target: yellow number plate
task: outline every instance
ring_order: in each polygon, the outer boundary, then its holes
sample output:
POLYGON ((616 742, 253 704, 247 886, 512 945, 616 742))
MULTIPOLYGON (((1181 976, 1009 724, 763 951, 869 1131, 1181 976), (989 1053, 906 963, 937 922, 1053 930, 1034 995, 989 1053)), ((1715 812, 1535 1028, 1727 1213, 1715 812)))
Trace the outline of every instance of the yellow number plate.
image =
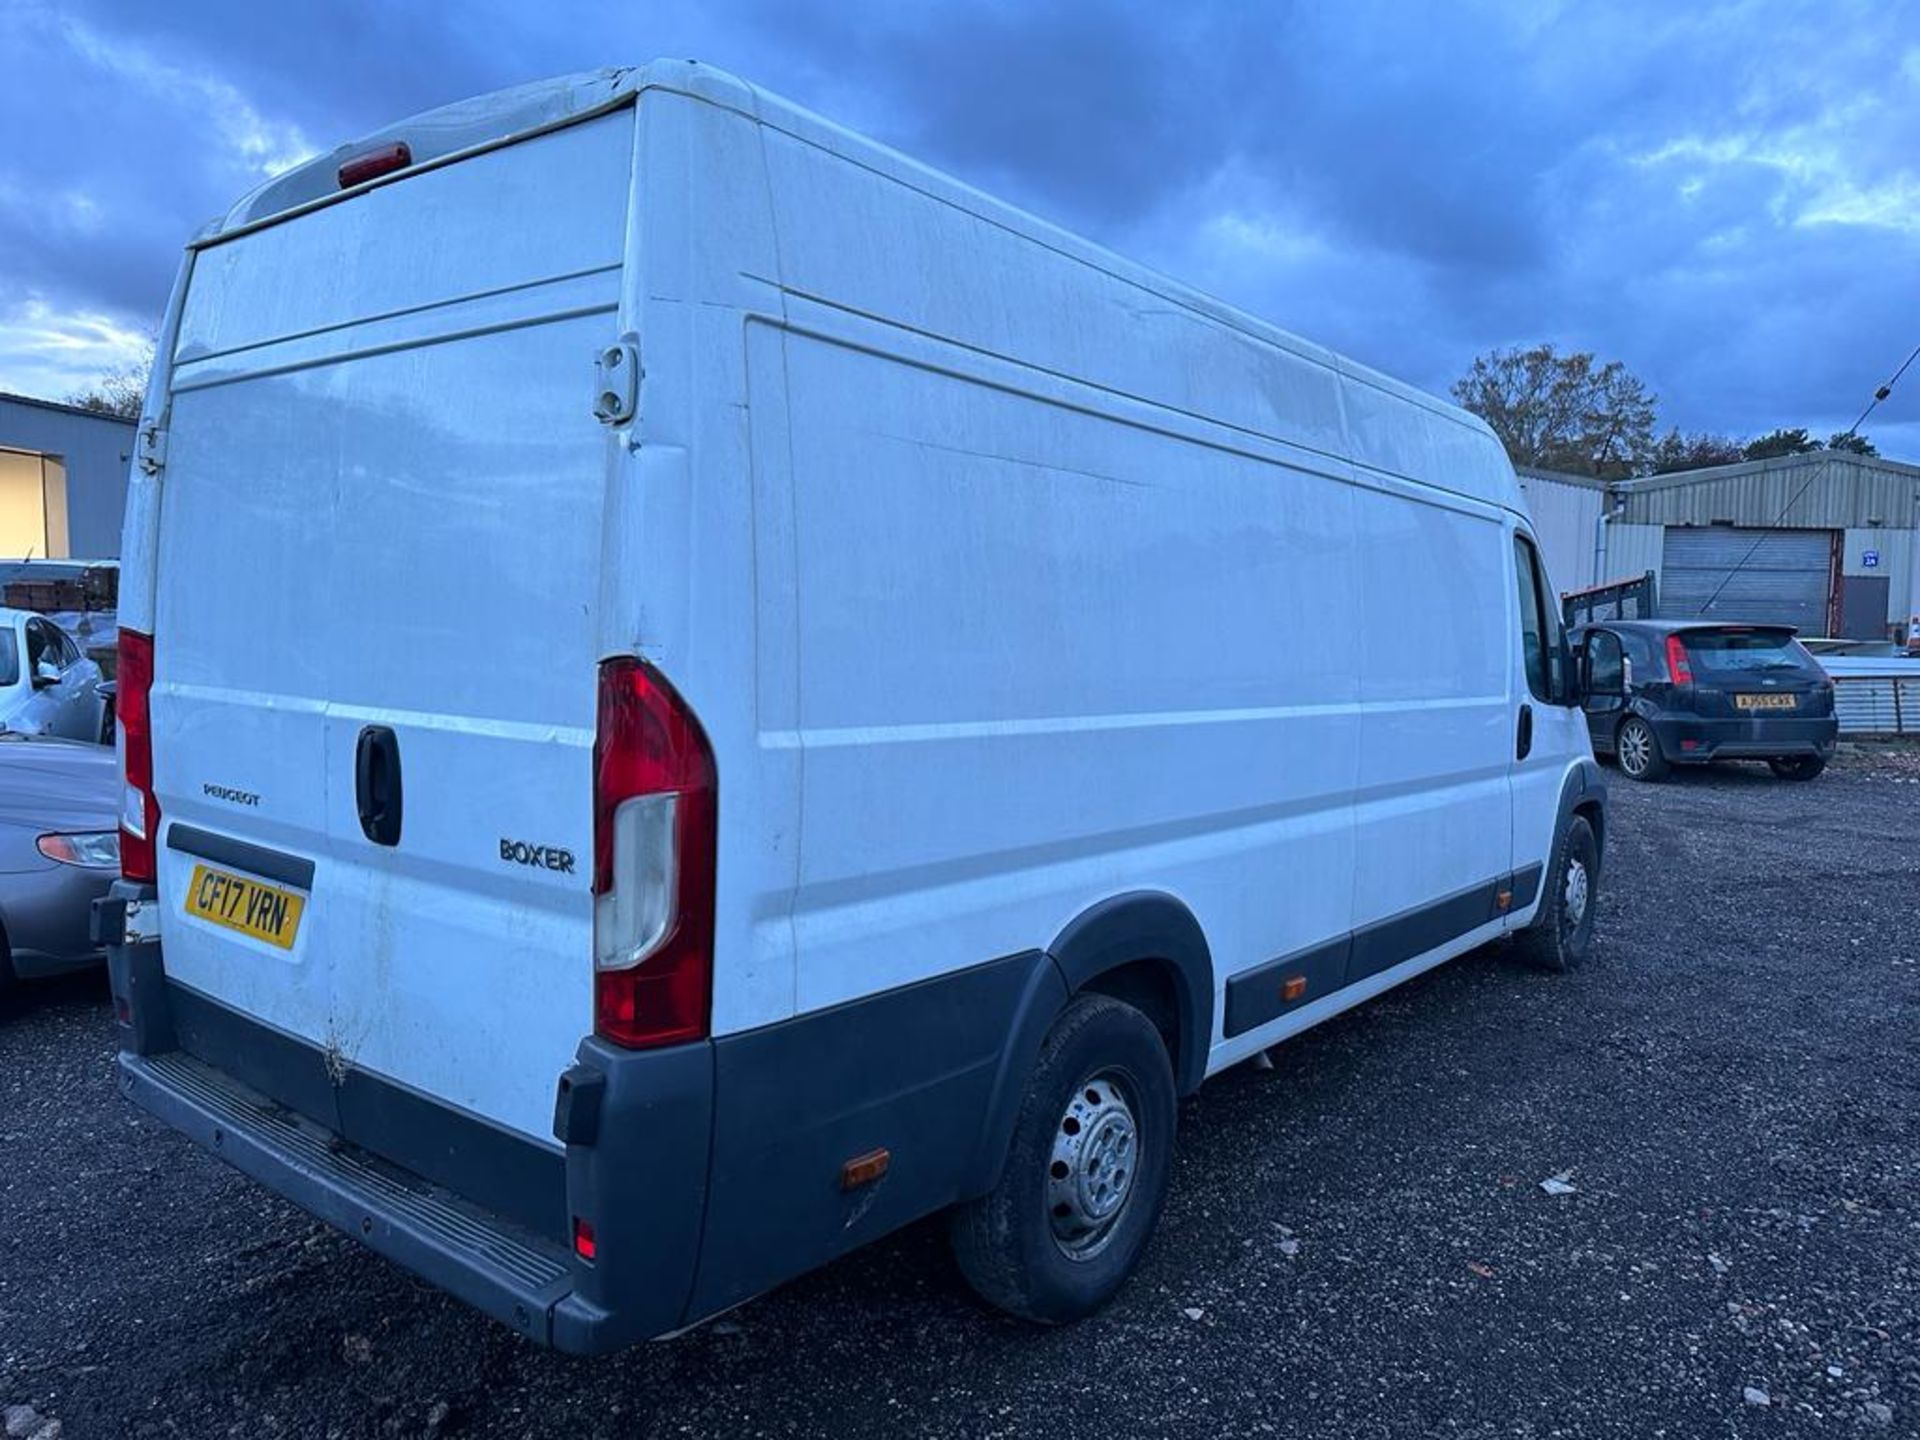
POLYGON ((196 863, 185 902, 188 913, 284 949, 292 948, 306 899, 292 891, 196 863))
POLYGON ((1734 697, 1736 708, 1743 710, 1766 710, 1779 709, 1788 710, 1797 708, 1797 699, 1793 694, 1775 693, 1773 694, 1738 694, 1734 697))

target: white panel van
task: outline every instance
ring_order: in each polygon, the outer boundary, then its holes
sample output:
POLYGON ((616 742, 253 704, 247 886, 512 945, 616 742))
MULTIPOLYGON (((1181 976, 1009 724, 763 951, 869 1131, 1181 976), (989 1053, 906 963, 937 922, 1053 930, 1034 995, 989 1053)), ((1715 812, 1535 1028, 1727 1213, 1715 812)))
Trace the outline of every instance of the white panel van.
POLYGON ((1174 284, 731 78, 691 63, 658 63, 538 84, 415 117, 270 181, 192 242, 167 315, 132 478, 120 610, 125 875, 98 918, 111 950, 125 1094, 277 1191, 540 1342, 591 1353, 686 1327, 922 1215, 949 1209, 962 1269, 988 1300, 1036 1321, 1069 1321, 1107 1300, 1139 1260, 1166 1192, 1177 1101, 1211 1075, 1469 948, 1510 935, 1559 968, 1588 951, 1606 816, 1569 652, 1512 469, 1477 419, 1174 284))

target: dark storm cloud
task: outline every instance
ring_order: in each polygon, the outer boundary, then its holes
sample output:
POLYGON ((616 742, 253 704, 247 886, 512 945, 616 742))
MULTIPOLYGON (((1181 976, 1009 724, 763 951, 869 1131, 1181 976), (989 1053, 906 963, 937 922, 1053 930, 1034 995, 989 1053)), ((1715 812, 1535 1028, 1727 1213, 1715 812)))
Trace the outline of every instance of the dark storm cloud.
MULTIPOLYGON (((1856 4, 1341 4, 930 3, 556 4, 153 4, 78 0, 0 9, 0 36, 22 78, 0 93, 0 134, 59 137, 0 149, 0 319, 30 300, 42 318, 95 315, 132 330, 152 321, 185 236, 301 148, 323 149, 397 116, 531 77, 666 54, 699 58, 739 72, 994 192, 1364 360, 1439 390, 1482 348, 1545 339, 1623 359, 1662 392, 1668 421, 1733 430, 1842 422, 1920 333, 1913 296, 1920 273, 1920 41, 1895 8, 1856 4)), ((0 384, 23 365, 0 336, 0 384)), ((1920 403, 1895 401, 1883 421, 1920 416, 1920 403)))

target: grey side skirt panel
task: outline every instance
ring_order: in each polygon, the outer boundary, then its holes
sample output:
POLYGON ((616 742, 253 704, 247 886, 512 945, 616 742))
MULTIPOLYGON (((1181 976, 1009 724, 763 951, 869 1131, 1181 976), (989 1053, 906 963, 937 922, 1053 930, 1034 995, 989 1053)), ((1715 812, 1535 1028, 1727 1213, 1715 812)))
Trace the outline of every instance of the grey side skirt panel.
POLYGON ((982 1188, 982 1154, 996 1108, 1017 1104, 1032 1060, 1017 1053, 1030 1044, 1036 1048, 1063 995, 1047 955, 1033 950, 714 1042, 714 1138, 704 1242, 689 1320, 717 1312, 982 1188), (881 1179, 849 1189, 841 1187, 846 1162, 885 1149, 889 1165, 881 1179))

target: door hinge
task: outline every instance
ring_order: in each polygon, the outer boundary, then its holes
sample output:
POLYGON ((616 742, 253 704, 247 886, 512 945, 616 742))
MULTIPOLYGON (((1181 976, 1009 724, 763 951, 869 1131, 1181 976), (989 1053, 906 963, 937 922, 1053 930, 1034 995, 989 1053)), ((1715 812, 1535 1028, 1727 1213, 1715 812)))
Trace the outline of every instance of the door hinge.
POLYGON ((637 342, 623 340, 598 351, 595 363, 595 395, 593 409, 596 420, 611 426, 629 425, 636 416, 642 370, 637 342))
POLYGON ((150 477, 157 474, 165 467, 167 446, 167 428, 157 421, 141 427, 138 433, 137 450, 137 462, 142 472, 150 477))

